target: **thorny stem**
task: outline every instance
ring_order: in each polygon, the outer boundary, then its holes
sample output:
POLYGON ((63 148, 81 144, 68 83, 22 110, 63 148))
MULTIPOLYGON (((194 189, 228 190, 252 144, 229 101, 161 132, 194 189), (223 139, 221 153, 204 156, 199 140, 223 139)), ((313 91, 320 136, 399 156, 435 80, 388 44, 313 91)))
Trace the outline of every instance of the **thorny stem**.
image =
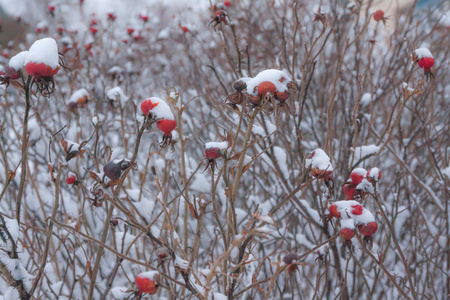
POLYGON ((23 127, 21 145, 22 163, 20 181, 17 199, 16 204, 16 215, 17 223, 20 224, 20 213, 23 195, 26 179, 26 174, 28 162, 28 122, 29 112, 31 107, 30 96, 30 87, 32 80, 32 76, 28 76, 27 82, 24 85, 25 97, 26 103, 24 116, 23 121, 23 127))

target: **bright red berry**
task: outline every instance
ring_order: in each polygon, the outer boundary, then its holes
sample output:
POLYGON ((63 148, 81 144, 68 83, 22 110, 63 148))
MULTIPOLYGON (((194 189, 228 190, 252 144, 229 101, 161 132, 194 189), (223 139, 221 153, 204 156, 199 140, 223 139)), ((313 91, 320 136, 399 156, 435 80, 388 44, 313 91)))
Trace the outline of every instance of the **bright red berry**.
POLYGON ((338 218, 342 217, 341 216, 340 212, 338 210, 336 205, 335 204, 331 204, 329 208, 329 209, 331 216, 338 218))
POLYGON ((112 13, 108 13, 107 15, 109 20, 114 21, 116 19, 116 15, 115 15, 112 13))
POLYGON ((7 65, 4 68, 6 76, 10 79, 14 79, 12 80, 19 79, 20 77, 20 73, 19 71, 12 68, 7 65))
POLYGON ((435 63, 434 58, 430 57, 425 57, 421 59, 418 62, 419 67, 425 69, 423 70, 427 71, 431 70, 431 66, 432 68, 434 64, 435 63))
POLYGON ((89 29, 91 33, 95 35, 97 32, 98 31, 97 28, 96 28, 92 26, 89 28, 89 29))
POLYGON ((382 10, 377 10, 373 15, 374 20, 378 22, 379 21, 383 19, 384 15, 384 11, 382 10))
POLYGON ((158 129, 160 129, 165 135, 169 135, 176 127, 177 123, 176 120, 172 120, 164 119, 157 122, 157 124, 158 129))
POLYGON ((355 231, 349 228, 342 228, 340 232, 340 236, 344 239, 346 240, 350 240, 354 237, 355 233, 355 231))
POLYGON ((133 34, 135 30, 133 29, 135 28, 128 27, 127 30, 128 34, 131 35, 133 34))
POLYGON ((366 177, 369 182, 377 182, 381 179, 382 175, 381 171, 377 168, 371 168, 367 173, 366 177))
POLYGON ((358 226, 358 228, 362 235, 368 236, 372 235, 376 232, 378 228, 378 224, 375 222, 370 222, 366 224, 362 224, 358 226))
POLYGON ((187 27, 183 26, 181 28, 184 33, 188 32, 189 31, 187 27))
POLYGON ((152 295, 156 293, 158 289, 158 284, 155 282, 154 275, 155 272, 145 272, 138 275, 135 280, 137 288, 138 288, 140 294, 146 293, 152 295))
POLYGON ((347 200, 353 200, 355 195, 355 186, 354 186, 351 184, 345 184, 343 188, 344 191, 347 197, 347 200))
POLYGON ((223 2, 224 6, 229 7, 231 6, 231 2, 228 0, 226 0, 223 2))
POLYGON ((139 18, 145 22, 149 21, 148 20, 148 16, 146 15, 139 14, 139 18))
POLYGON ((51 5, 48 6, 48 11, 51 12, 53 12, 55 10, 55 6, 51 5))
POLYGON ((74 175, 70 175, 72 176, 68 176, 66 179, 66 183, 70 185, 73 185, 71 184, 75 183, 76 179, 76 176, 74 175))
POLYGON ((53 76, 58 72, 60 67, 58 65, 55 69, 49 66, 44 63, 30 62, 28 62, 25 67, 26 72, 30 75, 34 77, 49 77, 53 76))
POLYGON ((367 174, 367 171, 362 168, 357 168, 352 171, 350 176, 351 178, 351 183, 353 186, 357 186, 363 180, 367 174))

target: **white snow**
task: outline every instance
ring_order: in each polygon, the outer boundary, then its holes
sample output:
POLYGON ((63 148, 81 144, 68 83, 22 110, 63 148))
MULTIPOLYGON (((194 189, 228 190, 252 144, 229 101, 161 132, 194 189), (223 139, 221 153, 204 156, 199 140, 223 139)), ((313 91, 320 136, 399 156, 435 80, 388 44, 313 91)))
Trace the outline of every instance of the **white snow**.
POLYGON ((73 93, 69 100, 69 102, 74 102, 76 103, 78 99, 84 98, 85 97, 89 97, 89 95, 88 91, 84 88, 78 90, 73 93))
POLYGON ((365 178, 356 186, 356 190, 360 190, 364 192, 367 192, 371 194, 374 194, 374 189, 372 183, 371 183, 365 178))
POLYGON ((59 58, 57 45, 56 41, 52 38, 44 38, 34 42, 31 46, 28 53, 26 57, 25 64, 30 62, 41 63, 45 64, 53 69, 57 68, 59 65, 59 58))
POLYGON ((450 166, 448 166, 448 167, 442 170, 442 173, 450 179, 450 166))
POLYGON ((424 47, 422 48, 417 49, 414 51, 417 59, 421 59, 425 57, 429 57, 433 58, 433 57, 429 49, 424 47))
POLYGON ((189 265, 189 261, 184 260, 178 256, 176 254, 175 256, 174 265, 178 266, 178 267, 186 269, 189 265))
POLYGON ((333 167, 331 164, 329 156, 322 149, 318 148, 311 152, 311 158, 307 158, 305 161, 306 167, 310 167, 313 169, 332 171, 333 171, 333 167))
POLYGON ((376 154, 380 149, 380 147, 375 145, 368 145, 366 146, 356 147, 354 150, 355 155, 354 158, 355 162, 359 161, 362 158, 370 156, 376 154))
POLYGON ((228 148, 228 142, 226 141, 222 141, 224 142, 209 142, 205 143, 205 149, 209 149, 216 148, 223 150, 228 148))
POLYGON ((22 51, 11 58, 8 64, 8 66, 12 68, 17 71, 21 69, 25 64, 26 59, 28 54, 28 51, 22 51))
POLYGON ((155 280, 155 276, 159 274, 158 271, 148 271, 140 273, 137 277, 143 278, 147 278, 151 280, 155 280))
POLYGON ((112 101, 119 101, 123 104, 122 105, 128 100, 128 97, 126 96, 121 88, 122 87, 116 87, 112 88, 107 91, 107 98, 112 101))
POLYGON ((280 147, 276 146, 273 147, 274 153, 274 155, 277 163, 283 176, 287 179, 289 178, 289 173, 287 161, 287 155, 284 149, 280 147))
POLYGON ((111 288, 110 292, 113 297, 120 300, 125 299, 130 296, 130 293, 125 292, 130 288, 124 287, 114 287, 112 288, 111 288))
MULTIPOLYGON (((261 82, 268 81, 272 82, 275 85, 278 92, 284 92, 288 90, 287 85, 291 80, 287 74, 282 71, 273 69, 268 69, 261 72, 252 79, 247 81, 247 93, 253 95, 257 95, 257 87, 261 82)), ((244 78, 239 78, 244 81, 244 78)))
POLYGON ((367 105, 368 107, 370 103, 372 98, 372 94, 370 93, 364 93, 361 98, 360 101, 361 106, 366 107, 367 105))

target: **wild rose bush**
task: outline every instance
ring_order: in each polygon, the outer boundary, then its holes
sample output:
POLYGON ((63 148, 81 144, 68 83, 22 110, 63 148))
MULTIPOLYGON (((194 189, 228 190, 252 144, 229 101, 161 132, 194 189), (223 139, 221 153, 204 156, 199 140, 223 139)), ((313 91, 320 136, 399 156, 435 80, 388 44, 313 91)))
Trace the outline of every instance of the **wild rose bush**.
POLYGON ((383 16, 374 21, 372 8, 357 4, 342 6, 338 0, 313 6, 309 1, 266 2, 235 0, 208 8, 168 10, 164 4, 138 8, 128 21, 115 12, 91 15, 81 2, 63 1, 40 8, 46 13, 44 22, 21 16, 28 33, 23 44, 13 43, 4 50, 1 105, 0 248, 0 295, 7 299, 35 297, 45 299, 119 299, 147 297, 158 299, 324 299, 443 299, 449 293, 448 260, 449 131, 449 79, 445 75, 449 62, 449 29, 443 21, 442 6, 429 11, 409 10, 396 16, 383 16), (49 37, 54 38, 63 57, 57 74, 29 77, 24 68, 8 74, 10 58, 31 46, 34 41, 49 37), (240 78, 244 83, 267 69, 281 70, 294 83, 282 108, 270 83, 264 94, 232 87, 240 78), (142 101, 156 96, 169 107, 177 128, 166 133, 156 125, 163 119, 141 112, 142 101), (432 78, 412 54, 419 48, 428 48, 433 55, 432 78), (351 172, 359 167, 368 171, 357 184, 351 172), (364 213, 372 216, 364 222, 357 218, 364 213), (312 163, 318 152, 324 160, 312 163), (357 203, 336 202, 347 199, 357 203))

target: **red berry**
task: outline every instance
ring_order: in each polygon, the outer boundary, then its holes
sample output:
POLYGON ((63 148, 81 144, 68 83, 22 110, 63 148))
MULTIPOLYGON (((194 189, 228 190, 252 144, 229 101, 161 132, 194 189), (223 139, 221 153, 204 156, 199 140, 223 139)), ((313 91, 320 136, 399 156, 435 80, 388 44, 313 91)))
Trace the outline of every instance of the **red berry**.
POLYGON ((141 110, 144 115, 148 115, 150 110, 151 110, 159 104, 160 103, 152 103, 151 99, 145 99, 141 104, 141 110))
POLYGON ((286 92, 276 92, 275 95, 275 99, 281 102, 285 101, 289 98, 290 94, 288 91, 284 91, 286 92))
POLYGON ((139 18, 145 22, 149 21, 148 20, 148 16, 146 15, 139 14, 139 18))
POLYGON ((381 179, 382 175, 381 171, 377 168, 371 168, 367 173, 366 177, 369 182, 377 182, 381 179))
POLYGON ((261 95, 265 95, 269 93, 269 94, 274 95, 276 92, 276 87, 272 82, 268 81, 263 81, 265 82, 261 82, 258 86, 258 94, 261 95))
POLYGON ((347 197, 347 200, 353 200, 353 199, 355 195, 355 186, 354 186, 350 184, 345 184, 343 188, 344 191, 347 197))
POLYGON ((110 220, 110 224, 114 227, 116 227, 118 224, 118 219, 116 218, 111 218, 110 220))
POLYGON ((384 14, 383 10, 377 10, 373 15, 374 20, 378 22, 379 21, 383 19, 384 15, 384 14))
POLYGON ((107 15, 109 20, 110 20, 114 21, 116 18, 116 16, 112 13, 108 13, 107 15))
POLYGON ((92 19, 91 21, 91 25, 93 26, 97 25, 97 23, 96 19, 92 19))
POLYGON ((351 175, 351 184, 355 186, 359 184, 365 177, 367 173, 363 168, 357 168, 352 171, 350 177, 351 175))
POLYGON ((229 7, 231 6, 231 2, 228 0, 226 0, 223 2, 224 6, 229 7))
POLYGON ((147 274, 152 272, 145 272, 138 275, 135 280, 137 288, 138 288, 139 292, 139 294, 146 293, 151 295, 156 293, 158 289, 158 287, 154 279, 150 278, 153 276, 148 276, 147 274))
POLYGON ((177 123, 176 120, 170 120, 164 119, 157 122, 157 128, 163 132, 167 135, 171 133, 176 127, 177 123))
POLYGON ((341 216, 340 212, 338 210, 336 205, 335 204, 331 204, 329 208, 330 213, 333 217, 340 218, 341 216))
POLYGON ((187 27, 183 26, 181 28, 184 33, 188 32, 189 31, 187 27))
POLYGON ((96 34, 98 30, 94 27, 91 26, 89 29, 91 33, 95 35, 96 34))
POLYGON ((370 222, 366 224, 362 224, 358 226, 360 233, 366 236, 368 236, 372 235, 376 232, 378 228, 378 224, 375 222, 370 222))
POLYGON ((340 236, 344 239, 346 240, 350 240, 354 237, 355 233, 354 230, 353 230, 349 228, 342 228, 340 232, 340 236))
POLYGON ((157 248, 155 252, 156 256, 160 259, 164 259, 168 257, 168 253, 167 249, 163 247, 158 247, 160 248, 157 248))
POLYGON ((128 27, 127 30, 128 34, 131 35, 134 33, 134 29, 130 27, 128 27))
POLYGON ((55 75, 59 70, 59 66, 58 65, 55 69, 49 66, 44 63, 28 62, 25 67, 26 72, 30 75, 34 77, 50 77, 55 75))
POLYGON ((20 72, 12 68, 7 65, 4 68, 6 76, 10 79, 16 79, 20 78, 20 72))
POLYGON ((223 156, 222 151, 218 148, 210 148, 205 150, 205 154, 206 158, 211 159, 217 159, 223 156))
POLYGON ((74 183, 76 180, 76 176, 74 175, 70 175, 72 176, 68 176, 66 179, 66 183, 70 185, 74 183))
POLYGON ((434 58, 430 57, 425 57, 421 59, 418 62, 419 67, 424 69, 425 70, 430 70, 431 68, 434 64, 434 58))
POLYGON ((49 12, 53 12, 55 10, 55 6, 51 5, 49 5, 48 8, 49 12))
POLYGON ((352 205, 351 207, 353 208, 352 213, 354 215, 362 215, 363 210, 363 206, 359 205, 352 205))

